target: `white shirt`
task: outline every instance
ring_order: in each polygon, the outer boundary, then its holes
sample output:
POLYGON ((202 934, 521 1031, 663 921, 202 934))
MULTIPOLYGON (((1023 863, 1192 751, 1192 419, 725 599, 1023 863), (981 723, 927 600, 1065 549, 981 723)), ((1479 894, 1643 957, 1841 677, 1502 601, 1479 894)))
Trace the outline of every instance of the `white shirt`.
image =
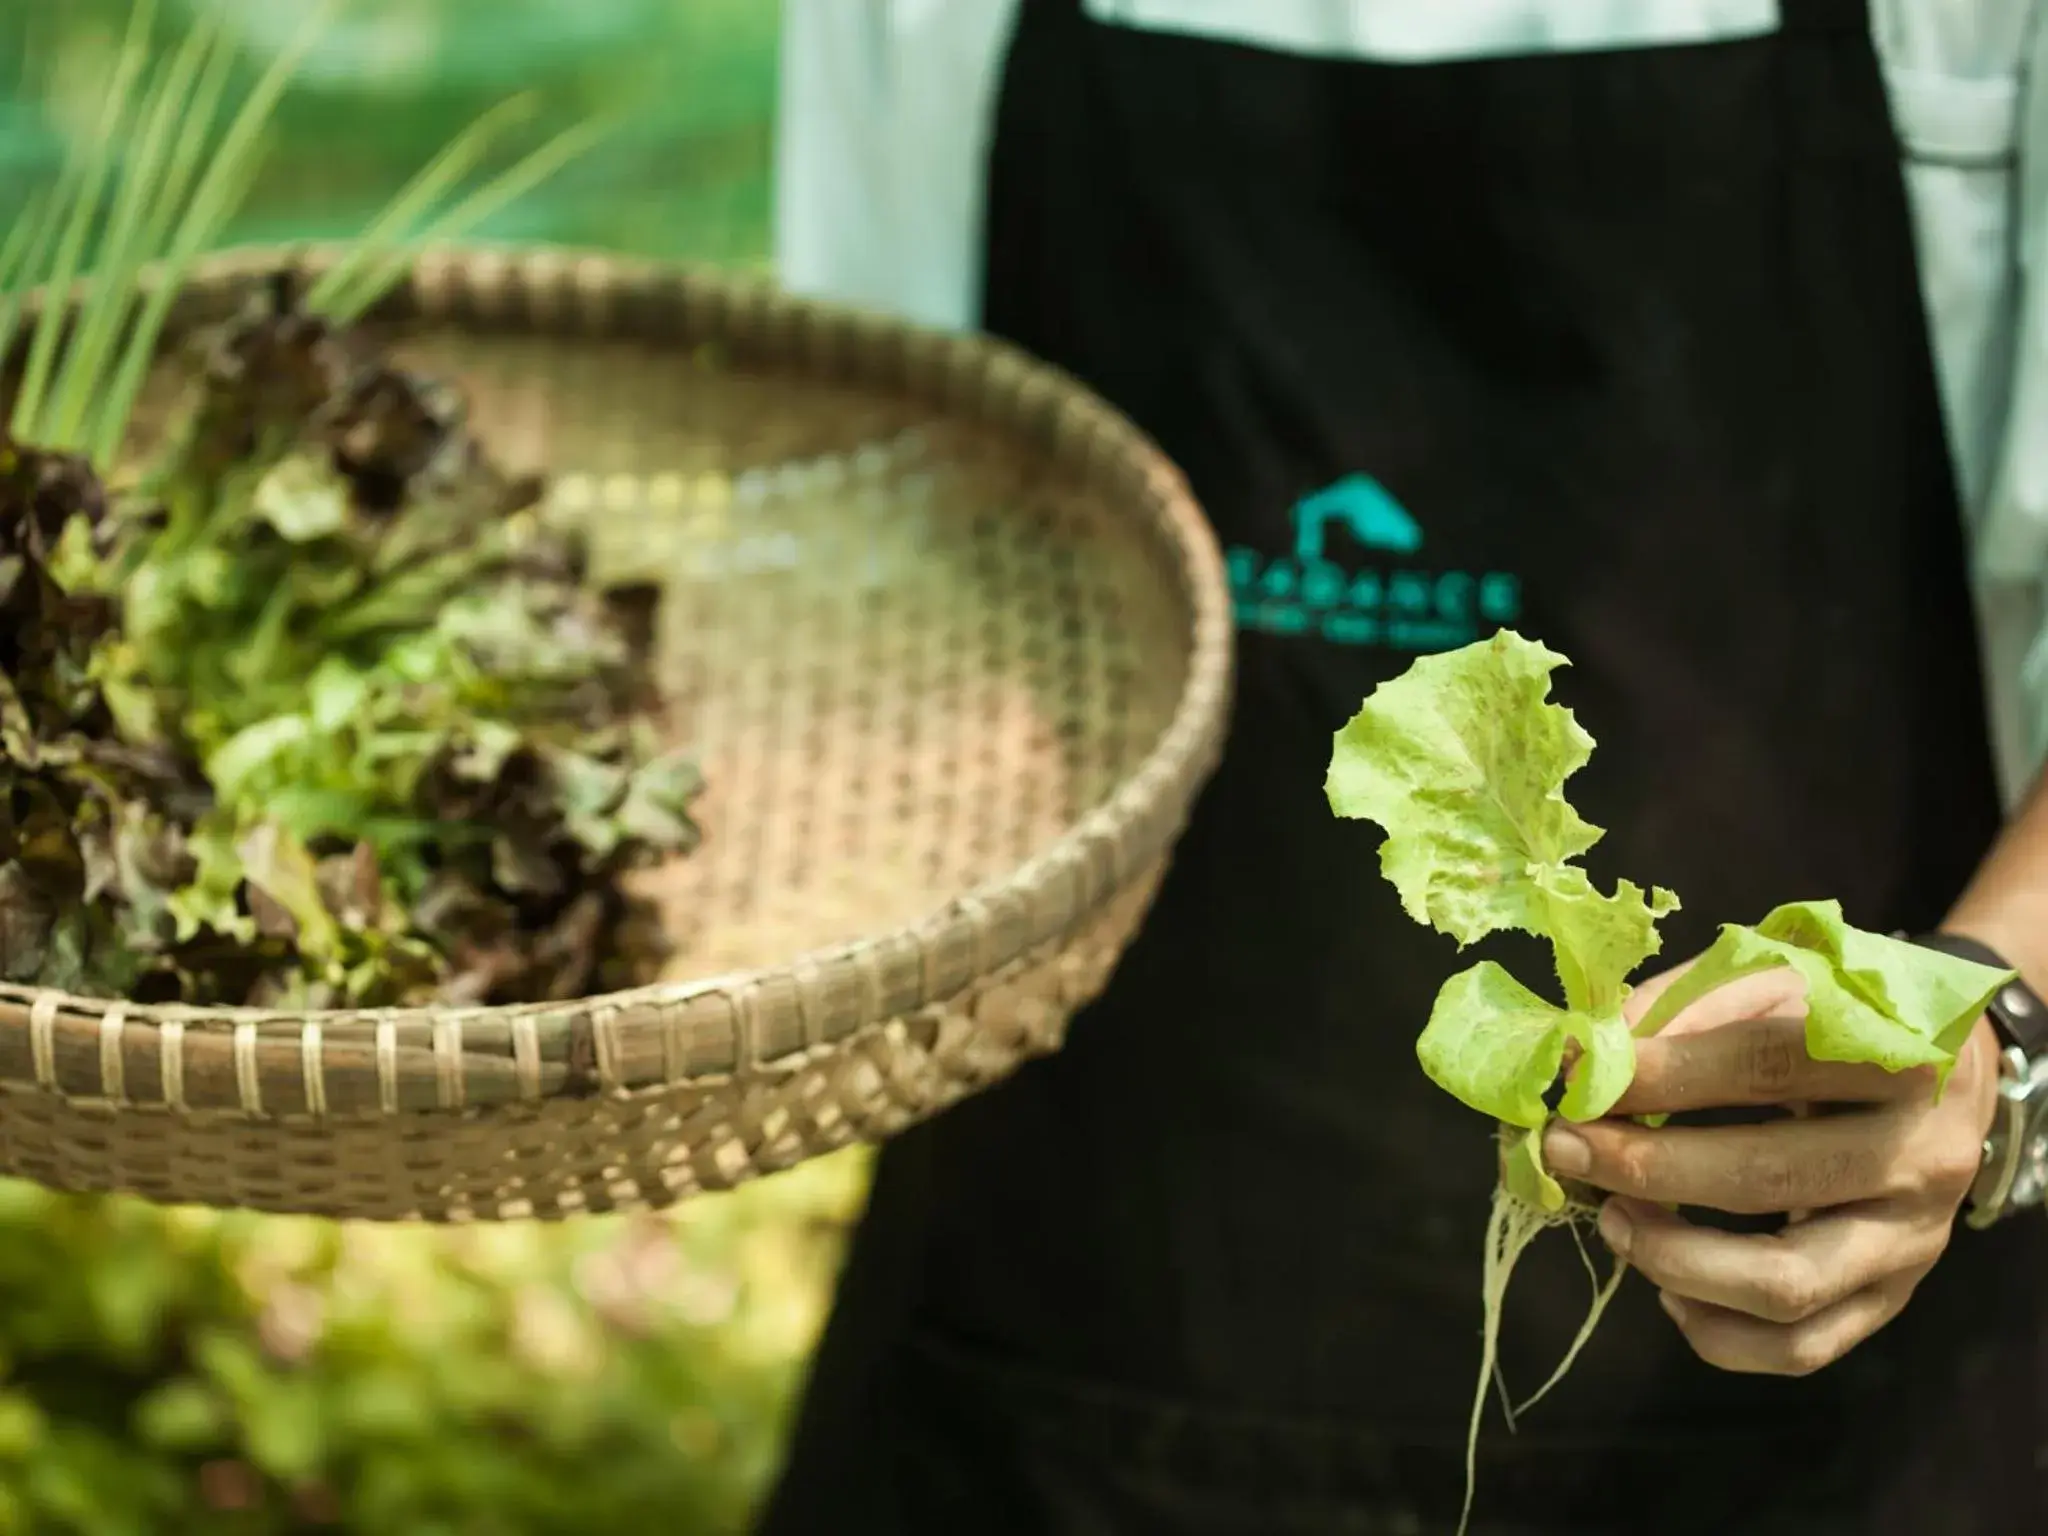
MULTIPOLYGON (((2023 791, 2048 753, 2048 277, 2048 0, 1870 0, 1872 29, 1898 128, 1949 440, 1971 540, 1975 592, 1985 645, 1989 718, 2008 799, 2023 791)), ((1018 0, 785 0, 776 200, 779 276, 792 289, 945 327, 971 327, 979 313, 982 174, 996 90, 1018 0)), ((1314 55, 1408 62, 1720 41, 1776 31, 1779 0, 1082 0, 1100 22, 1215 37, 1314 55)))

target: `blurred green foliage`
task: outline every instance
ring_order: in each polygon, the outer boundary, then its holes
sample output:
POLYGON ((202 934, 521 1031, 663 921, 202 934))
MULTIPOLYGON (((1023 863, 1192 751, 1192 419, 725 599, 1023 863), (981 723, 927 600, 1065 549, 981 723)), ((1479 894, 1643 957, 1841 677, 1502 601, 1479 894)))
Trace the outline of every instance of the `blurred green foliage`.
POLYGON ((658 1216, 590 1218, 562 1225, 480 1224, 438 1231, 154 1208, 136 1201, 59 1195, 0 1180, 0 1532, 163 1533, 403 1532, 408 1536, 509 1536, 659 1530, 685 1536, 739 1531, 778 1455, 784 1414, 822 1314, 843 1223, 857 1194, 858 1164, 838 1157, 658 1216))
MULTIPOLYGON (((853 1153, 658 1216, 455 1229, 381 1228, 159 1208, 0 1181, 0 1535, 340 1531, 427 1536, 663 1531, 678 1536, 737 1533, 775 1463, 792 1394, 824 1309, 844 1227, 859 1199, 865 1161, 853 1153)), ((777 0, 353 0, 279 115, 276 146, 234 239, 239 242, 346 236, 469 120, 510 94, 536 92, 546 128, 623 105, 626 123, 599 151, 484 229, 487 239, 555 241, 737 265, 762 265, 767 249, 777 0)), ((0 221, 54 165, 95 101, 131 0, 0 0, 0 221)), ((297 25, 309 0, 223 0, 254 74, 297 25)), ((195 0, 159 0, 167 31, 188 22, 195 0)))
MULTIPOLYGON (((488 108, 514 95, 533 93, 547 129, 595 115, 619 114, 622 124, 598 150, 485 227, 484 238, 552 241, 751 266, 766 259, 778 0, 348 0, 279 113, 271 160, 234 235, 238 242, 343 236, 356 230, 438 148, 488 108)), ((18 199, 26 176, 45 174, 62 150, 67 126, 93 111, 132 0, 0 0, 0 211, 18 199)), ((240 37, 252 77, 295 34, 313 0, 157 0, 163 33, 182 30, 204 2, 222 9, 240 37)))

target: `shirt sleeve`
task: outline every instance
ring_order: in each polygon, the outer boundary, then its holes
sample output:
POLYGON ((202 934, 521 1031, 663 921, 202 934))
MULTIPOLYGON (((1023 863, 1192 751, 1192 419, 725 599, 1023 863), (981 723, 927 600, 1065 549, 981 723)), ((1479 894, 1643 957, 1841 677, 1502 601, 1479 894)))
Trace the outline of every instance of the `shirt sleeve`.
POLYGON ((2048 294, 2027 280, 2026 246, 2040 243, 2048 112, 2037 88, 2045 0, 1871 0, 1872 26, 1899 138, 1946 430, 1971 546, 1975 594, 1982 629, 1987 710, 2001 778, 2009 799, 2023 790, 2048 743, 2048 648, 2042 641, 2044 573, 2048 573, 2048 443, 2018 428, 2029 419, 2048 425, 2048 294))
MULTIPOLYGON (((2027 29, 2013 50, 2010 171, 2006 202, 2010 224, 2002 243, 2012 276, 2010 299, 1996 317, 2006 340, 1993 337, 1985 352, 1986 369, 1977 422, 1978 494, 1972 497, 1975 565, 1994 733, 2009 797, 2023 793, 2048 753, 2048 283, 2043 277, 2048 258, 2048 6, 2037 1, 2025 7, 2027 29)), ((1958 459, 1966 490, 1970 489, 1971 445, 1958 443, 1958 459)))
POLYGON ((775 256, 779 280, 793 291, 952 329, 970 326, 979 318, 984 173, 996 90, 1017 0, 784 0, 776 165, 775 256))

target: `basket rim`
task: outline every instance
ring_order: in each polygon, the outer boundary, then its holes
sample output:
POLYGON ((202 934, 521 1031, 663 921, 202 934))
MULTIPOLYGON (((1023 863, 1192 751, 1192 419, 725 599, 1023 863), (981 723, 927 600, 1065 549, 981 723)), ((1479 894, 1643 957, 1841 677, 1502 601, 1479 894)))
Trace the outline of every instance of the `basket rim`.
MULTIPOLYGON (((844 303, 793 294, 761 274, 563 245, 466 243, 421 248, 406 278, 371 318, 448 325, 477 334, 535 334, 573 341, 627 340, 670 350, 702 328, 744 336, 785 376, 889 390, 996 429, 1029 451, 1061 461, 1102 492, 1113 469, 1151 500, 1190 608, 1185 676, 1168 723, 1114 789, 1033 856, 929 909, 921 917, 762 966, 545 1003, 305 1010, 134 1003, 0 982, 0 1040, 29 1032, 38 1084, 58 1092, 49 1041, 62 1020, 102 1035, 134 1027, 234 1033, 238 1060, 256 1039, 377 1040, 381 1056, 393 1026, 430 1026, 437 1061, 448 1055, 444 1032, 467 1026, 503 1025, 521 1064, 518 1098, 726 1078, 830 1047, 860 1029, 946 1002, 975 981, 1055 944, 1165 855, 1219 754, 1230 706, 1235 640, 1226 568, 1214 533, 1181 472, 1134 423, 1067 372, 985 333, 947 331, 844 303), (794 989, 797 1013, 833 983, 842 1001, 851 981, 865 1002, 801 1042, 798 1048, 650 1076, 606 1059, 633 1030, 674 1027, 673 1012, 708 998, 739 1002, 770 987, 794 989), (908 951, 923 957, 915 998, 880 999, 870 967, 879 951, 908 951), (526 1070, 536 1024, 583 1064, 547 1091, 526 1070), (667 318, 667 331, 647 324, 650 303, 667 318), (946 950, 962 952, 963 965, 932 960, 946 950)), ((191 265, 181 286, 181 305, 219 296, 282 266, 316 275, 348 247, 337 242, 228 248, 191 265)))

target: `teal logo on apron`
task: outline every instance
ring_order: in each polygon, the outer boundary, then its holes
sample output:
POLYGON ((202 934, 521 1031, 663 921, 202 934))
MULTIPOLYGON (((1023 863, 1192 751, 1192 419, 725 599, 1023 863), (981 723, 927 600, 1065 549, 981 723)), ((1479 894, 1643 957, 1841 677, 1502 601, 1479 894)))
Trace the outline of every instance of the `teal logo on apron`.
POLYGON ((1427 568, 1422 525, 1385 488, 1369 476, 1355 473, 1300 499, 1290 513, 1295 537, 1293 551, 1273 558, 1248 548, 1234 546, 1226 553, 1238 621, 1241 628, 1277 635, 1317 637, 1333 643, 1414 652, 1445 650, 1472 642, 1488 628, 1516 622, 1521 612, 1520 582, 1513 574, 1427 568))

